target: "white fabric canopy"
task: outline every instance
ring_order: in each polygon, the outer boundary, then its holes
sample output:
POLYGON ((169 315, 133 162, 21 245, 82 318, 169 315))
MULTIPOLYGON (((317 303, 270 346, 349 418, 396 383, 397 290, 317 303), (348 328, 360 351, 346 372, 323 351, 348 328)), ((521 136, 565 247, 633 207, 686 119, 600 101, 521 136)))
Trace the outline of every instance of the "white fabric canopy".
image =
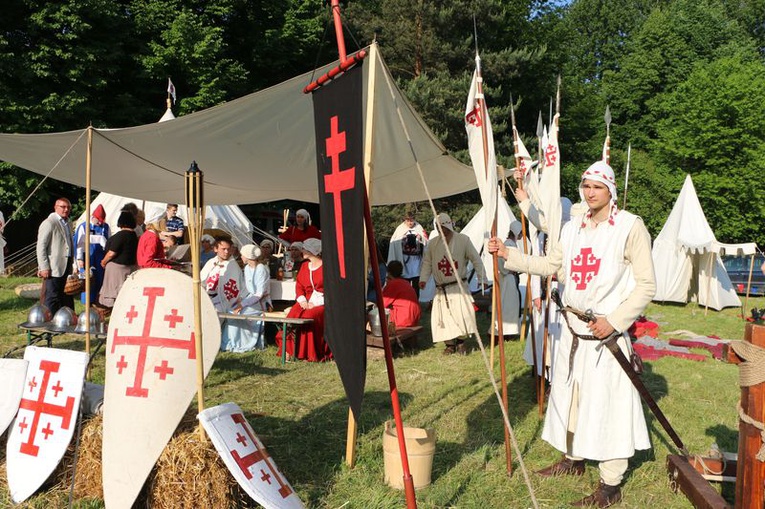
MULTIPOLYGON (((336 66, 336 62, 313 73, 307 73, 272 87, 212 108, 167 121, 122 129, 93 129, 92 189, 151 201, 184 203, 184 173, 195 160, 205 175, 205 201, 207 205, 257 203, 288 199, 318 203, 318 194, 313 107, 311 97, 301 91, 310 81, 336 66)), ((473 171, 450 156, 396 86, 381 58, 369 57, 364 63, 364 109, 367 116, 367 96, 374 91, 374 123, 372 173, 370 204, 375 205, 412 202, 426 199, 410 145, 397 113, 399 108, 433 198, 461 193, 477 187, 473 171), (370 87, 370 71, 374 67, 374 86, 370 87)), ((43 134, 0 134, 0 159, 31 171, 84 187, 86 162, 87 128, 77 131, 43 134)), ((376 48, 367 48, 373 56, 379 54, 376 48)))
POLYGON ((657 289, 654 301, 688 302, 693 299, 703 306, 719 310, 725 307, 741 307, 741 302, 734 289, 720 258, 720 254, 751 254, 757 251, 754 243, 738 244, 724 244, 717 241, 706 219, 689 174, 687 177, 672 210, 661 231, 654 241, 652 255, 655 268, 657 289))
MULTIPOLYGON (((204 229, 219 229, 229 233, 239 246, 252 243, 252 237, 253 225, 237 205, 207 205, 205 212, 204 229)), ((132 202, 145 212, 147 222, 155 221, 157 216, 164 215, 167 203, 148 201, 120 196, 102 192, 91 203, 91 215, 98 205, 102 205, 106 213, 106 221, 109 225, 112 235, 118 231, 117 222, 121 211, 125 204, 132 202)), ((188 208, 184 205, 179 205, 177 215, 183 219, 188 227, 188 208)), ((84 211, 76 221, 77 225, 86 220, 84 211)))

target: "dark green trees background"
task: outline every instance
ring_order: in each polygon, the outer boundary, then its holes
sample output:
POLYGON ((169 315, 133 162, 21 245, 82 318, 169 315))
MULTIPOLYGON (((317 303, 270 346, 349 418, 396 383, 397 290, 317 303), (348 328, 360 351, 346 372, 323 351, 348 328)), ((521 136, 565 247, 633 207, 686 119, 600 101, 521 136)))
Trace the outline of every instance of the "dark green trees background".
MULTIPOLYGON (((622 187, 628 143, 632 146, 628 208, 643 216, 653 235, 658 234, 687 172, 691 175, 710 224, 722 242, 755 241, 764 245, 765 91, 765 0, 576 0, 572 2, 537 0, 369 0, 342 2, 349 52, 376 40, 398 84, 450 151, 467 162, 462 114, 475 60, 475 25, 500 165, 513 166, 509 122, 512 93, 519 128, 530 150, 536 150, 536 123, 540 113, 547 124, 557 76, 561 74, 561 130, 564 194, 577 199, 576 186, 581 171, 600 156, 605 133, 604 112, 607 104, 611 111, 612 162, 622 187)), ((0 24, 0 131, 5 132, 48 132, 86 127, 121 127, 157 121, 164 111, 167 78, 171 76, 178 93, 175 115, 190 113, 264 88, 337 58, 328 4, 320 0, 4 0, 0 24)), ((9 218, 41 179, 37 175, 0 163, 0 207, 9 218)), ((16 219, 47 213, 54 195, 80 196, 82 191, 48 181, 16 214, 16 219)), ((440 201, 439 207, 450 211, 462 226, 478 208, 476 192, 440 201)), ((377 231, 383 236, 399 221, 405 205, 376 209, 377 231)), ((421 202, 417 218, 426 223, 431 214, 421 202)))

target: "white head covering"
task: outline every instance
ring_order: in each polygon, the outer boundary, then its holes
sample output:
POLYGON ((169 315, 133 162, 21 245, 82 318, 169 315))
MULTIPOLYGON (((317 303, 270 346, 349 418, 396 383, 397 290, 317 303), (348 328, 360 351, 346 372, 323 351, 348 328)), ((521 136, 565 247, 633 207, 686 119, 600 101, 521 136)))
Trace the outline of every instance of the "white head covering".
POLYGON ((272 240, 268 239, 263 239, 260 244, 261 247, 265 247, 266 245, 270 246, 273 251, 274 246, 274 242, 272 240))
POLYGON ((214 244, 215 240, 213 236, 209 234, 205 234, 200 238, 200 242, 204 242, 206 241, 212 244, 214 244))
POLYGON ((308 224, 311 224, 311 218, 309 212, 305 209, 298 209, 296 212, 296 216, 301 216, 305 218, 308 224))
POLYGON ((434 228, 438 231, 438 223, 444 228, 448 229, 453 232, 455 231, 453 222, 450 217, 447 213, 442 212, 438 215, 434 221, 434 228))
POLYGON ((298 241, 291 243, 289 247, 290 249, 294 247, 302 251, 304 246, 303 243, 304 242, 298 241))
POLYGON ((590 180, 600 182, 606 185, 609 189, 612 201, 616 202, 618 198, 614 173, 612 168, 608 164, 603 161, 597 161, 590 166, 582 175, 579 190, 581 200, 584 201, 584 195, 582 189, 582 183, 586 180, 590 180))
POLYGON ((315 256, 319 256, 322 251, 322 245, 321 240, 314 238, 307 238, 303 243, 302 250, 310 253, 315 256))
POLYGON ((257 245, 251 244, 247 244, 241 248, 240 252, 242 257, 250 260, 254 260, 258 259, 261 255, 261 249, 257 245))

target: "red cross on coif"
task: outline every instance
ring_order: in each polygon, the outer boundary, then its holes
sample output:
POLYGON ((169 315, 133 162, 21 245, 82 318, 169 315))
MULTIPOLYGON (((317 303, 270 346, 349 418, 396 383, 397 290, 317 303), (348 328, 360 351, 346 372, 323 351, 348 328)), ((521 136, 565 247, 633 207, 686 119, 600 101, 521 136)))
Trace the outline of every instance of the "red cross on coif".
MULTIPOLYGON (((61 363, 47 360, 41 360, 39 369, 44 373, 37 399, 21 399, 19 410, 29 410, 34 412, 27 441, 21 443, 20 452, 29 455, 37 457, 40 447, 34 443, 41 416, 44 414, 61 418, 61 429, 68 429, 73 415, 75 398, 71 396, 67 397, 63 406, 45 402, 45 398, 52 373, 58 373, 61 363)), ((46 428, 41 430, 45 435, 45 439, 54 432, 49 421, 46 428)), ((19 425, 21 434, 26 430, 26 415, 19 425)), ((62 390, 60 383, 58 381, 54 389, 62 390)))
MULTIPOLYGON (((148 349, 154 347, 187 350, 189 360, 196 359, 195 336, 192 331, 189 339, 176 339, 151 335, 152 324, 156 302, 158 297, 164 296, 165 288, 161 287, 145 287, 143 293, 148 299, 145 316, 141 335, 132 335, 119 336, 119 329, 115 328, 112 344, 112 354, 116 347, 122 345, 139 346, 133 386, 126 388, 126 396, 147 398, 150 390, 142 386, 148 349)), ((166 380, 167 376, 173 373, 174 369, 168 365, 168 361, 163 359, 161 364, 154 367, 154 371, 159 374, 159 380, 166 380)), ((172 326, 183 320, 182 316, 172 313, 164 317, 172 326)), ((128 366, 123 355, 117 364, 118 374, 122 374, 123 369, 128 366)), ((132 320, 131 315, 136 312, 133 307, 127 317, 132 320)))
MULTIPOLYGON (((273 476, 281 487, 278 491, 283 498, 287 498, 292 492, 291 488, 282 479, 278 471, 271 463, 267 451, 261 448, 252 431, 248 423, 242 414, 231 414, 232 420, 242 428, 255 448, 255 451, 241 456, 236 450, 231 450, 230 453, 240 469, 247 479, 252 479, 253 475, 250 471, 250 467, 263 460, 272 475, 267 475, 261 468, 262 477, 260 479, 271 484, 270 478, 273 476)), ((245 438, 239 433, 237 433, 237 442, 243 443, 238 437, 245 438)))
POLYGON ((601 259, 595 257, 591 247, 581 249, 580 254, 575 257, 571 263, 571 280, 576 283, 575 290, 584 290, 587 286, 598 273, 600 265, 601 259))
POLYGON ((341 192, 350 190, 355 187, 355 167, 340 170, 340 154, 346 151, 346 138, 345 131, 338 133, 338 115, 330 118, 330 126, 331 136, 326 139, 326 147, 327 157, 331 159, 331 173, 324 176, 325 193, 333 195, 335 226, 337 234, 337 245, 340 277, 344 279, 346 274, 344 246, 343 217, 342 211, 341 192))

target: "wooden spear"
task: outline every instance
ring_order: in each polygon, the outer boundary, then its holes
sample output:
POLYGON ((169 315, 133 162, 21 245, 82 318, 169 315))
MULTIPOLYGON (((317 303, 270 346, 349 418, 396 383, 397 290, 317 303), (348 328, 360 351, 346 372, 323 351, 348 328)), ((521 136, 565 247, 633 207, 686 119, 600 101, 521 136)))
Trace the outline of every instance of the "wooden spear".
POLYGON ((603 159, 605 163, 610 165, 610 125, 612 119, 610 109, 608 104, 605 110, 604 118, 606 125, 606 133, 605 148, 603 156, 603 159))

